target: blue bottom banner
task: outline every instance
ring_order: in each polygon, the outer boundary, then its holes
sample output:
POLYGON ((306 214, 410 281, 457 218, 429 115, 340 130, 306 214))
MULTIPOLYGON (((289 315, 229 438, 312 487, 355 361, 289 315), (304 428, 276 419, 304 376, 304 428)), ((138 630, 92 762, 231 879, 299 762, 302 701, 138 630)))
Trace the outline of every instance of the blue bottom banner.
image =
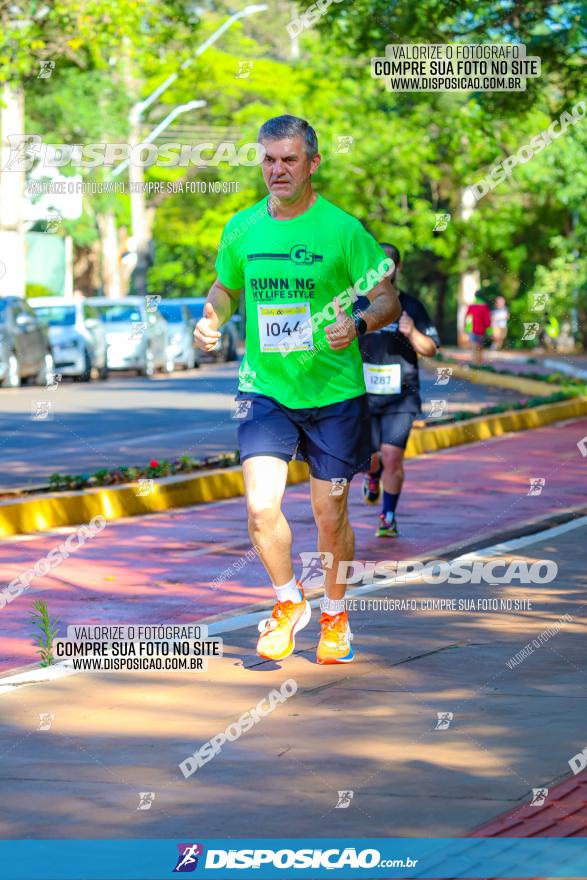
POLYGON ((421 839, 417 838, 321 839, 264 838, 189 840, 0 840, 0 862, 5 880, 162 880, 183 874, 227 880, 254 877, 264 880, 331 878, 361 878, 365 880, 380 878, 533 878, 587 878, 587 838, 524 838, 495 838, 421 839))

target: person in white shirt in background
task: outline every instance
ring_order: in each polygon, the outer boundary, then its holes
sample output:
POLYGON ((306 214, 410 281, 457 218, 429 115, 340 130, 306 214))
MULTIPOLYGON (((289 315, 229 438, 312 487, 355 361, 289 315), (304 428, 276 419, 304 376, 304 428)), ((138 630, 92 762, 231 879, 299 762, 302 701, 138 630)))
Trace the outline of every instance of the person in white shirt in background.
POLYGON ((509 312, 506 306, 506 299, 502 296, 498 296, 495 301, 495 306, 491 313, 493 344, 493 349, 500 350, 503 348, 507 334, 508 328, 509 312))

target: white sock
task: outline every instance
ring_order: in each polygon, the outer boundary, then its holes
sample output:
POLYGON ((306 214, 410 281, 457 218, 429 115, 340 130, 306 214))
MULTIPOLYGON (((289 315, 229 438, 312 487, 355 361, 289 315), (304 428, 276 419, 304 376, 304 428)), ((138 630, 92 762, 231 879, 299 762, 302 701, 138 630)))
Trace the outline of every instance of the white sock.
POLYGON ((330 616, 333 616, 345 611, 346 607, 345 599, 330 599, 325 595, 320 601, 321 611, 330 616))
POLYGON ((278 600, 281 602, 291 601, 295 603, 298 603, 302 601, 302 594, 297 584, 295 577, 284 585, 279 587, 273 584, 273 587, 276 593, 278 600))

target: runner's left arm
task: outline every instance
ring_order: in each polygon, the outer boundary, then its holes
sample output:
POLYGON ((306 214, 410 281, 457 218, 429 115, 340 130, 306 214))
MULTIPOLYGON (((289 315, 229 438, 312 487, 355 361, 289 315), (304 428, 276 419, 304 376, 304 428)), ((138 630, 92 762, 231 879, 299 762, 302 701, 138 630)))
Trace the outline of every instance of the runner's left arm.
POLYGON ((371 304, 360 313, 367 326, 367 332, 372 332, 398 320, 401 314, 401 307, 397 291, 391 279, 388 277, 383 279, 365 295, 371 304))
MULTIPOLYGON (((366 308, 355 313, 364 320, 367 327, 366 332, 372 332, 384 326, 397 320, 401 312, 401 307, 396 289, 389 278, 385 278, 363 296, 370 303, 366 308)), ((359 332, 354 320, 345 310, 347 306, 347 299, 343 297, 335 297, 333 301, 335 309, 335 322, 325 327, 326 337, 332 349, 343 349, 349 346, 358 336, 359 332)))
POLYGON ((349 273, 355 291, 369 300, 369 304, 360 314, 367 326, 366 332, 372 332, 398 320, 402 311, 397 291, 392 278, 395 268, 393 261, 387 257, 379 245, 363 226, 357 223, 346 245, 349 273))
POLYGON ((418 355, 429 357, 434 356, 440 346, 440 340, 436 328, 432 323, 425 308, 419 301, 413 318, 408 313, 404 311, 400 319, 399 326, 399 330, 406 336, 418 355))

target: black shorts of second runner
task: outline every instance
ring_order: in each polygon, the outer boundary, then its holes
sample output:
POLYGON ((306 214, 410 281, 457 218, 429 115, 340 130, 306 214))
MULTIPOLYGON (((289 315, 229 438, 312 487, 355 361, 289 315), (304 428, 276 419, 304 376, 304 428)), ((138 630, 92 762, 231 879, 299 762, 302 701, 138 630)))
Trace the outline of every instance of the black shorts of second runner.
POLYGON ((238 440, 241 462, 255 456, 268 455, 288 462, 294 457, 307 461, 313 478, 324 480, 344 479, 350 481, 354 475, 367 469, 372 451, 369 434, 362 429, 369 418, 367 394, 321 407, 292 409, 265 395, 238 391, 236 401, 250 401, 250 406, 238 407, 246 413, 238 423, 238 440))
POLYGON ((371 442, 374 449, 379 450, 384 443, 405 449, 408 441, 413 422, 419 415, 421 406, 419 397, 415 394, 398 401, 386 401, 386 395, 368 395, 370 413, 371 435, 371 442))

